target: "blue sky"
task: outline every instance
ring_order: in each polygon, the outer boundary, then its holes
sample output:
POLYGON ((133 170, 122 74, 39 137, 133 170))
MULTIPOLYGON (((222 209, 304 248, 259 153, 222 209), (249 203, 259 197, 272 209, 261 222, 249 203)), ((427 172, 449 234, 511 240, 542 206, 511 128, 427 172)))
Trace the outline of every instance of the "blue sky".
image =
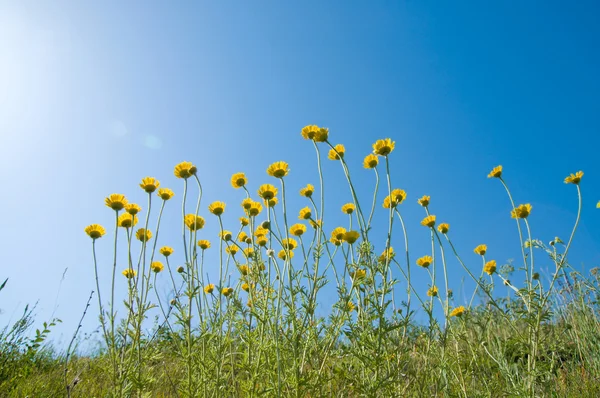
MULTIPOLYGON (((180 2, 176 8, 166 2, 47 3, 49 2, 0 2, 0 178, 4 187, 0 237, 5 247, 0 279, 10 278, 1 300, 0 326, 15 318, 26 303, 38 302, 39 321, 54 316, 64 319, 54 338, 72 334, 93 284, 90 240, 81 230, 91 222, 111 225, 113 214, 103 205, 104 197, 116 191, 145 206, 144 197, 137 185, 144 176, 154 176, 181 196, 181 182, 173 178, 173 166, 184 159, 196 163, 205 189, 203 212, 212 200, 223 200, 229 205, 225 223, 237 220, 242 193, 231 188, 228 180, 233 172, 246 171, 254 191, 260 183, 273 182, 264 169, 275 160, 290 162, 290 207, 297 209, 305 204, 294 194, 303 184, 317 182, 313 148, 298 135, 304 124, 329 126, 332 143, 345 143, 352 174, 368 204, 374 175, 360 166, 375 139, 389 137, 397 142, 391 161, 392 183, 410 195, 401 208, 408 224, 412 259, 428 253, 429 232, 418 224, 424 214, 415 199, 426 193, 432 196, 432 212, 451 225, 453 239, 470 267, 478 273, 481 262, 471 251, 479 243, 488 243, 490 257, 502 262, 519 256, 518 239, 508 200, 499 182, 485 178, 491 168, 501 163, 517 203, 532 203, 532 235, 546 242, 557 235, 566 239, 576 215, 576 189, 561 182, 568 173, 585 170, 583 218, 570 257, 572 264, 585 269, 600 265, 600 211, 594 207, 600 196, 598 152, 600 70, 598 8, 594 2, 465 2, 457 3, 421 2, 180 2)), ((325 175, 330 215, 350 199, 339 165, 328 162, 325 175)), ((167 221, 159 245, 172 244, 178 250, 179 203, 173 202, 166 212, 167 221)), ((111 267, 110 238, 99 241, 105 284, 111 267)), ((451 287, 459 292, 464 272, 450 259, 451 287)), ((86 332, 96 328, 97 310, 94 304, 83 325, 86 332)), ((205 214, 209 223, 205 237, 213 239, 217 221, 205 214)), ((428 285, 423 272, 415 279, 423 295, 428 285)), ((323 293, 322 311, 327 311, 327 293, 323 293)), ((542 270, 551 264, 540 260, 542 270)), ((473 288, 465 283, 467 297, 473 288)), ((393 245, 401 248, 401 236, 393 245)))

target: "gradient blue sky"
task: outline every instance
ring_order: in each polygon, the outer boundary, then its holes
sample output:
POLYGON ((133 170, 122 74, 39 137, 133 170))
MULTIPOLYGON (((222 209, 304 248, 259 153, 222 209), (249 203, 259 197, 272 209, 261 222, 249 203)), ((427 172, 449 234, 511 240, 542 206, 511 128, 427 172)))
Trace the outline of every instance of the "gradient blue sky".
MULTIPOLYGON (((0 238, 4 248, 0 279, 11 278, 1 296, 0 326, 15 318, 25 304, 39 300, 38 321, 54 316, 64 319, 53 338, 63 342, 73 332, 94 283, 90 241, 82 229, 92 222, 110 226, 114 214, 102 204, 106 195, 119 191, 146 208, 143 192, 136 186, 142 177, 154 176, 181 196, 181 182, 173 177, 173 166, 184 159, 196 163, 206 191, 202 209, 215 199, 229 203, 225 220, 233 230, 243 194, 230 188, 229 179, 233 172, 246 171, 252 187, 273 180, 264 173, 267 164, 281 159, 290 162, 290 206, 294 212, 305 204, 294 195, 303 184, 318 182, 312 146, 300 138, 299 131, 306 123, 328 126, 332 143, 344 143, 355 181, 368 204, 374 180, 372 174, 360 165, 375 139, 389 137, 397 142, 391 165, 393 186, 405 189, 409 196, 402 209, 408 223, 413 260, 428 252, 429 232, 418 224, 424 214, 415 199, 426 193, 432 196, 432 212, 451 225, 453 239, 470 267, 478 274, 481 262, 471 251, 478 243, 488 243, 490 257, 502 262, 519 256, 518 238, 507 198, 499 182, 486 179, 489 169, 501 163, 517 203, 533 203, 531 221, 534 236, 546 242, 556 235, 566 239, 576 215, 576 188, 563 184, 565 175, 583 169, 586 173, 582 185, 584 200, 583 217, 570 257, 572 264, 585 269, 600 265, 600 212, 594 205, 600 198, 600 167, 598 163, 600 70, 598 10, 597 2, 435 2, 431 1, 179 2, 177 8, 166 2, 14 2, 0 2, 0 180, 3 186, 0 238)), ((331 216, 350 198, 339 165, 328 162, 325 175, 331 216)), ((169 203, 159 245, 172 244, 179 253, 179 203, 169 203)), ((451 283, 460 304, 472 290, 472 284, 460 289, 464 271, 450 259, 451 283)), ((111 269, 110 238, 99 241, 104 287, 111 269)), ((84 332, 97 327, 96 301, 84 322, 84 332)), ((414 270, 422 295, 428 289, 424 271, 414 270)), ((215 240, 216 220, 209 216, 205 237, 215 240)), ((324 294, 321 311, 326 311, 332 291, 324 294)), ((551 266, 540 254, 540 269, 551 266)), ((326 226, 333 228, 336 220, 332 217, 326 226)), ((394 245, 402 248, 399 234, 394 245)), ((126 283, 119 279, 122 294, 126 283)))

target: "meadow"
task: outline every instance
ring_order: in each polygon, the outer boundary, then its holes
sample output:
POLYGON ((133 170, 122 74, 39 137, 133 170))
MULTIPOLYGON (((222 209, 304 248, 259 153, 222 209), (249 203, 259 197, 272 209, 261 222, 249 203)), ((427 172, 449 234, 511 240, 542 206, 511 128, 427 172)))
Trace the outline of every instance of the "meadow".
POLYGON ((123 194, 107 195, 103 211, 114 211, 114 225, 91 224, 84 229, 90 240, 90 279, 94 279, 96 290, 82 306, 82 321, 89 306, 98 306, 101 344, 90 356, 77 354, 77 330, 66 350, 58 351, 46 342, 52 331, 53 322, 38 325, 32 308, 26 308, 21 318, 0 331, 0 395, 11 397, 257 397, 261 396, 326 397, 579 397, 600 397, 600 332, 598 296, 600 274, 596 268, 582 274, 569 263, 568 255, 581 217, 583 171, 567 174, 563 182, 571 187, 579 205, 572 230, 556 232, 565 236, 545 243, 532 236, 528 216, 536 210, 528 203, 514 202, 501 165, 483 171, 490 183, 502 185, 519 238, 520 257, 512 264, 490 256, 484 242, 465 254, 455 248, 452 227, 435 214, 436 197, 415 197, 391 184, 395 144, 390 138, 375 141, 361 165, 345 163, 345 147, 323 127, 308 125, 300 131, 306 145, 313 145, 320 181, 299 188, 285 185, 290 166, 283 160, 272 164, 265 170, 271 182, 256 186, 241 172, 231 176, 231 186, 240 193, 240 203, 203 202, 200 173, 191 161, 175 165, 174 174, 181 182, 181 189, 171 190, 152 177, 143 178, 138 187, 148 195, 146 204, 130 203, 123 194), (336 167, 348 184, 347 203, 339 209, 347 221, 341 226, 327 221, 323 167, 336 167), (408 197, 418 203, 422 216, 421 227, 430 231, 430 251, 413 253, 402 212, 408 197), (164 206, 181 206, 181 234, 160 238, 173 246, 158 245, 164 206), (461 272, 476 286, 466 303, 454 297, 448 275, 461 272), (99 245, 113 246, 112 280, 100 280, 96 251, 99 245), (352 169, 372 169, 374 188, 353 185, 352 169), (127 281, 128 294, 124 301, 115 298, 115 283, 127 281), (219 235, 208 239, 200 234, 207 223, 219 225, 219 235), (306 205, 299 209, 287 207, 285 199, 300 194, 306 205), (384 214, 386 230, 373 231, 372 222, 375 213, 384 214), (333 305, 323 311, 318 307, 325 292, 336 294, 333 305), (540 277, 540 259, 553 263, 553 273, 540 277), (222 217, 225 212, 238 214, 238 224, 226 226, 222 217), (169 264, 170 256, 177 251, 184 254, 184 265, 169 264), (426 274, 430 282, 426 287, 413 282, 415 273, 426 274), (156 287, 159 277, 171 287, 167 298, 156 287), (206 274, 206 266, 218 270, 218 278, 210 281, 206 274), (447 262, 453 257, 461 269, 448 269, 447 262), (368 190, 371 200, 359 202, 368 190), (208 252, 216 261, 204 262, 208 252))

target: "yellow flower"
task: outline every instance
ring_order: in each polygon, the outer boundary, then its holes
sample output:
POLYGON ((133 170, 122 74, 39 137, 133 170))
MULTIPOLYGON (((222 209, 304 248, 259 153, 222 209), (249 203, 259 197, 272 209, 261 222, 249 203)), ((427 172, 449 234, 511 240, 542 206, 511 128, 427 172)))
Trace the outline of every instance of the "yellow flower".
POLYGON ((424 207, 426 207, 429 205, 430 201, 430 196, 426 195, 425 195, 419 199, 418 200, 418 204, 419 204, 424 207))
POLYGON ((141 211, 141 207, 139 205, 132 203, 130 203, 125 206, 125 208, 126 212, 132 215, 136 215, 137 214, 141 211))
POLYGON ((406 193, 404 190, 398 189, 393 189, 390 196, 389 194, 384 200, 383 207, 386 208, 390 208, 390 205, 393 209, 394 208, 403 201, 406 197, 406 193))
POLYGON ((258 215, 262 210, 262 205, 258 202, 252 201, 252 202, 248 210, 247 209, 247 214, 254 217, 258 215))
POLYGON ((241 286, 244 291, 248 292, 250 288, 249 284, 247 283, 243 283, 242 286, 241 286))
MULTIPOLYGON (((281 260, 285 260, 288 259, 287 255, 285 250, 281 250, 280 252, 279 250, 278 256, 281 260)), ((294 256, 294 253, 291 251, 289 251, 289 257, 290 261, 294 256)))
POLYGON ((122 213, 118 218, 117 223, 119 227, 125 228, 129 228, 136 225, 138 222, 138 218, 136 215, 132 215, 128 213, 122 213))
POLYGON ((148 193, 151 193, 155 191, 160 185, 159 181, 152 177, 145 177, 139 185, 143 189, 148 193))
POLYGON ((338 227, 334 229, 331 234, 332 239, 334 238, 337 240, 343 240, 345 233, 347 232, 345 228, 341 227, 338 227))
POLYGON ((246 242, 246 240, 248 237, 248 235, 243 231, 242 231, 238 234, 237 239, 240 242, 246 242))
POLYGON ((226 230, 222 230, 221 232, 220 230, 219 236, 222 240, 226 241, 230 241, 232 238, 232 234, 230 231, 226 230))
POLYGON ((438 231, 443 234, 446 234, 449 230, 449 224, 447 223, 443 223, 438 226, 438 231))
POLYGON ((237 189, 242 187, 246 185, 247 183, 247 179, 245 175, 246 174, 239 172, 241 173, 236 173, 232 175, 231 180, 231 184, 233 188, 237 189))
POLYGON ((475 253, 482 256, 487 252, 487 246, 484 244, 479 244, 474 250, 475 253))
POLYGON ((502 173, 502 169, 503 170, 501 165, 494 167, 488 175, 488 178, 501 178, 502 173))
POLYGON ((309 126, 305 126, 301 131, 301 134, 304 139, 309 140, 313 140, 315 135, 319 130, 319 127, 315 125, 307 125, 309 126))
POLYGON ((307 220, 311 218, 311 211, 309 207, 304 207, 306 208, 302 208, 299 212, 299 219, 302 219, 307 220))
POLYGON ((302 224, 295 224, 290 227, 290 233, 295 236, 299 236, 303 235, 306 231, 306 226, 302 224))
POLYGON ((186 179, 196 174, 197 170, 197 168, 190 162, 184 161, 175 166, 174 171, 174 175, 178 178, 182 178, 186 179))
POLYGON ((205 220, 201 216, 197 216, 194 214, 187 214, 184 219, 185 224, 191 231, 195 231, 203 228, 205 224, 205 220))
POLYGON ((215 285, 211 283, 211 284, 206 285, 204 288, 204 292, 207 294, 211 294, 213 291, 215 287, 215 285))
POLYGON ((529 204, 521 204, 516 208, 511 211, 511 217, 514 218, 523 218, 523 219, 527 218, 530 213, 533 207, 529 204))
POLYGON ((210 204, 208 208, 211 213, 217 216, 220 216, 224 211, 226 206, 224 202, 216 201, 211 204, 210 204))
POLYGON ((168 257, 174 252, 173 248, 172 248, 168 246, 162 246, 164 247, 160 248, 160 252, 163 256, 168 257))
POLYGON ((355 306, 353 302, 349 301, 346 305, 346 310, 349 312, 351 312, 355 310, 355 306))
POLYGON ((265 206, 266 206, 270 208, 276 207, 275 206, 278 202, 278 201, 277 197, 273 197, 272 199, 268 200, 264 200, 265 206))
POLYGON ((348 203, 344 205, 343 205, 341 209, 343 213, 350 214, 352 214, 355 210, 356 206, 352 203, 348 203))
POLYGON ((276 196, 278 192, 277 188, 270 184, 264 184, 259 187, 258 192, 259 197, 260 197, 267 200, 271 199, 275 196, 276 196))
POLYGON ((424 268, 426 268, 430 266, 433 261, 433 259, 430 255, 426 255, 422 257, 418 259, 417 258, 416 264, 424 268))
POLYGON ((97 224, 92 224, 88 226, 87 226, 84 231, 88 236, 94 240, 99 238, 103 236, 106 232, 104 228, 101 225, 97 224))
POLYGON ((246 226, 249 225, 249 221, 248 218, 244 217, 240 217, 239 219, 242 226, 246 226))
POLYGON ((152 238, 152 234, 151 231, 143 228, 141 228, 137 230, 136 234, 136 238, 141 241, 143 242, 145 241, 146 242, 152 238))
POLYGON ((354 272, 351 272, 349 273, 352 279, 357 280, 364 279, 366 276, 366 270, 362 269, 358 269, 354 272))
POLYGON ((197 245, 203 250, 205 250, 211 247, 211 245, 210 241, 206 240, 198 240, 197 245))
POLYGON ((284 238, 281 242, 283 248, 285 249, 292 250, 296 248, 298 244, 297 243, 293 238, 284 238))
POLYGON ((243 250, 243 251, 246 257, 250 257, 254 252, 254 249, 252 247, 248 247, 243 250))
POLYGON ((435 224, 436 218, 436 216, 434 215, 430 215, 426 217, 421 221, 421 225, 433 228, 435 224))
POLYGON ((377 155, 383 156, 387 156, 388 155, 394 150, 395 146, 395 142, 388 138, 384 139, 381 139, 376 141, 373 145, 373 153, 377 155))
POLYGON ((257 245, 261 246, 262 247, 266 246, 267 242, 267 238, 264 236, 259 236, 256 241, 257 245))
POLYGON ((364 158, 363 165, 365 169, 374 168, 378 165, 378 160, 377 156, 373 154, 369 154, 364 158))
POLYGON ((251 308, 252 308, 253 304, 251 299, 248 299, 247 302, 247 306, 251 308))
POLYGON ((309 222, 312 228, 317 229, 317 227, 322 228, 323 223, 322 220, 318 219, 320 220, 314 220, 316 221, 310 220, 309 222))
POLYGON ((434 297, 436 297, 438 294, 438 288, 435 286, 431 287, 433 288, 428 289, 427 294, 427 296, 434 297))
POLYGON ((340 144, 338 144, 334 147, 328 152, 328 158, 331 160, 339 160, 343 158, 345 153, 345 149, 344 145, 340 144))
POLYGON ((255 236, 264 236, 268 234, 269 232, 270 231, 262 226, 258 226, 255 231, 255 236))
POLYGON ((160 190, 159 188, 157 195, 162 199, 166 201, 170 199, 175 195, 173 191, 171 189, 167 188, 161 188, 160 190))
POLYGON ((492 261, 488 261, 484 266, 484 272, 485 272, 490 275, 494 274, 494 273, 496 270, 496 261, 494 260, 490 260, 492 261))
POLYGON ((249 271, 249 267, 248 266, 244 264, 244 265, 239 266, 239 270, 241 274, 245 276, 247 275, 249 271))
POLYGON ((314 133, 314 138, 313 138, 315 142, 323 142, 327 141, 328 137, 328 128, 320 127, 318 131, 314 133))
POLYGON ((289 172, 287 163, 283 161, 279 161, 271 164, 267 169, 267 174, 276 178, 282 178, 286 176, 287 176, 288 172, 289 172))
POLYGON ((222 294, 226 297, 227 297, 233 293, 234 289, 230 287, 226 287, 222 289, 222 294))
POLYGON ((450 317, 457 316, 459 317, 462 316, 465 311, 465 307, 464 306, 461 306, 454 308, 452 312, 448 315, 452 316, 450 317))
POLYGON ((598 208, 600 208, 600 201, 599 201, 596 206, 598 208))
POLYGON ((388 259, 388 257, 390 261, 395 255, 393 247, 389 247, 389 249, 384 250, 382 254, 380 255, 379 260, 381 262, 386 262, 388 259))
POLYGON ((578 171, 578 172, 574 174, 570 174, 569 176, 565 178, 564 182, 567 183, 578 185, 580 182, 584 174, 582 171, 578 171))
POLYGON ((159 261, 155 261, 151 263, 151 269, 156 273, 163 271, 164 267, 164 265, 159 261))
POLYGON ((137 272, 133 269, 129 268, 124 270, 123 269, 122 273, 126 278, 130 279, 134 278, 137 274, 137 272))
POLYGON ((309 198, 313 195, 315 189, 313 185, 311 184, 307 184, 306 187, 302 188, 300 191, 300 195, 309 198))
POLYGON ((350 245, 356 242, 360 236, 360 234, 356 231, 349 231, 345 233, 343 239, 345 241, 350 245))
POLYGON ((119 211, 123 209, 128 203, 128 202, 125 196, 121 194, 111 194, 110 196, 105 199, 105 205, 116 211, 119 211))
POLYGON ((241 205, 244 209, 245 210, 249 210, 251 207, 253 202, 254 202, 253 200, 249 198, 246 198, 242 201, 241 205))

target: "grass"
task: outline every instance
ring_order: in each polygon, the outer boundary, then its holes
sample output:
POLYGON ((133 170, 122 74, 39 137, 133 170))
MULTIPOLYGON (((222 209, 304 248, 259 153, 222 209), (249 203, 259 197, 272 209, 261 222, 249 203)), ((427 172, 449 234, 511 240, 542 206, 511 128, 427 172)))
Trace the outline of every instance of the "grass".
POLYGON ((598 290, 600 275, 595 269, 585 276, 571 268, 567 257, 579 223, 582 204, 580 184, 583 173, 570 175, 565 182, 575 185, 579 200, 578 214, 568 242, 555 239, 547 245, 531 237, 527 218, 532 209, 528 204, 516 205, 498 167, 489 174, 505 187, 521 239, 522 265, 497 267, 486 255, 487 246, 475 248, 482 261, 481 272, 473 273, 453 246, 451 226, 438 223, 426 196, 418 200, 425 213, 421 224, 431 232, 431 252, 419 259, 412 257, 401 208, 407 193, 391 187, 390 160, 395 145, 389 138, 373 144, 374 154, 365 158, 364 167, 373 170, 376 185, 372 201, 361 207, 341 145, 330 145, 326 129, 307 125, 301 134, 315 145, 319 173, 322 177, 322 147, 328 151, 327 157, 340 165, 349 185, 351 201, 341 209, 348 216, 348 225, 325 230, 323 185, 301 189, 307 206, 298 213, 287 210, 286 162, 275 162, 267 170, 277 184, 258 186, 258 198, 249 192, 244 174, 233 175, 231 184, 245 193, 241 223, 237 231, 225 230, 222 217, 227 205, 216 201, 207 208, 220 227, 218 241, 197 240, 206 220, 201 215, 202 186, 194 165, 186 161, 176 166, 174 174, 183 181, 180 239, 186 265, 176 268, 168 264, 173 247, 156 247, 164 207, 172 202, 173 192, 165 189, 154 178, 145 178, 140 186, 149 194, 145 214, 120 194, 109 195, 105 204, 115 212, 113 278, 103 285, 97 275, 96 246, 107 231, 96 223, 85 229, 91 239, 98 295, 89 297, 82 320, 91 302, 98 302, 102 343, 93 356, 74 355, 78 329, 65 353, 57 353, 44 342, 54 323, 47 324, 30 339, 34 313, 27 309, 21 319, 1 333, 0 389, 7 396, 68 397, 209 397, 239 396, 342 397, 419 397, 600 396, 600 324, 598 320, 598 290), (477 286, 468 304, 458 305, 449 286, 446 262, 454 256, 477 286), (388 225, 382 253, 377 252, 370 236, 372 215, 382 202, 388 225), (204 265, 206 250, 218 250, 219 280, 207 281, 204 265), (335 303, 327 314, 315 313, 323 292, 337 291, 335 303), (554 263, 555 272, 542 282, 535 261, 543 256, 554 263), (115 278, 128 278, 128 296, 121 305, 115 302, 115 278), (425 297, 410 278, 416 272, 427 273, 431 281, 425 297), (155 288, 158 277, 171 283, 170 297, 162 297, 155 288), (149 231, 154 195, 160 199, 155 231, 149 231), (128 266, 120 275, 117 269, 117 253, 127 252, 128 266), (118 247, 118 234, 127 236, 127 247, 118 247), (416 311, 426 314, 425 322, 416 320, 416 311), (396 287, 400 280, 408 284, 406 292, 396 287), (189 197, 194 184, 199 197, 189 197), (385 199, 377 200, 381 184, 385 199), (509 277, 524 282, 518 287, 509 277))

